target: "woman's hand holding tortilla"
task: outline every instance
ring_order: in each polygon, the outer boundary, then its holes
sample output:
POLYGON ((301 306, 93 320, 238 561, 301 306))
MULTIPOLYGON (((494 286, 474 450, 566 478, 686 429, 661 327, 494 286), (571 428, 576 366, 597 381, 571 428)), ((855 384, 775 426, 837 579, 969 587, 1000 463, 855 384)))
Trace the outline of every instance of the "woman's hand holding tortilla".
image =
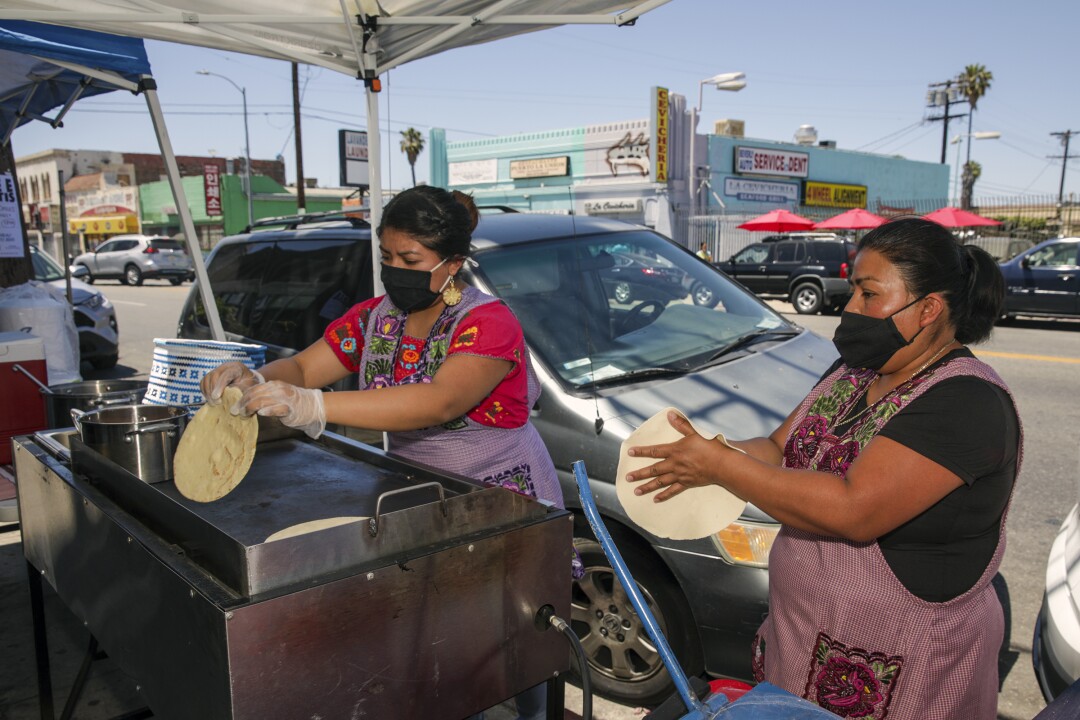
POLYGON ((319 437, 326 428, 326 414, 322 391, 318 389, 307 389, 279 381, 270 381, 250 387, 244 394, 236 406, 229 410, 234 414, 250 415, 255 414, 271 417, 277 417, 286 426, 301 430, 314 439, 319 437))
POLYGON ((205 375, 200 381, 200 389, 207 403, 215 405, 220 403, 225 388, 232 386, 236 387, 243 392, 266 381, 261 374, 250 369, 242 363, 236 361, 224 363, 205 375))
POLYGON ((626 478, 630 482, 646 481, 634 491, 637 496, 660 491, 653 499, 657 502, 662 502, 676 496, 688 488, 717 484, 714 480, 717 467, 717 453, 730 451, 728 447, 698 434, 687 419, 676 413, 669 413, 668 422, 684 437, 673 443, 633 447, 628 450, 629 456, 655 458, 659 461, 628 474, 626 478))

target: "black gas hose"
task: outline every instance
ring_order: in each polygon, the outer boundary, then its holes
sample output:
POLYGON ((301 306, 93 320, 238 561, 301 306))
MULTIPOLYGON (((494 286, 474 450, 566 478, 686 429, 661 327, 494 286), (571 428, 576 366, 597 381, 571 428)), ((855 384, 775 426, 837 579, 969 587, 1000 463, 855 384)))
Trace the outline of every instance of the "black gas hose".
POLYGON ((544 605, 537 613, 536 618, 537 626, 542 629, 553 627, 561 633, 568 641, 575 655, 578 666, 578 673, 581 680, 582 698, 582 720, 592 720, 592 695, 588 664, 585 652, 576 634, 565 620, 555 614, 554 608, 550 605, 544 605))

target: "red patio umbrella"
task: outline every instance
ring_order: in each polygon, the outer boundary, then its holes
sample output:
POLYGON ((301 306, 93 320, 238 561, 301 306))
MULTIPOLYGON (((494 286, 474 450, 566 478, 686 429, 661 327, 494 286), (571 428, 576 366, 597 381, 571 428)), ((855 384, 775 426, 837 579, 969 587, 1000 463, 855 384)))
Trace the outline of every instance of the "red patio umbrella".
POLYGON ((946 227, 997 226, 1003 223, 954 207, 946 207, 923 215, 924 218, 938 223, 946 227))
POLYGON ((797 230, 810 230, 815 226, 813 221, 782 209, 777 209, 752 219, 737 226, 738 228, 753 231, 787 232, 797 230))
POLYGON ((814 229, 832 229, 849 230, 870 229, 875 228, 888 221, 884 218, 860 208, 854 208, 815 224, 814 229))

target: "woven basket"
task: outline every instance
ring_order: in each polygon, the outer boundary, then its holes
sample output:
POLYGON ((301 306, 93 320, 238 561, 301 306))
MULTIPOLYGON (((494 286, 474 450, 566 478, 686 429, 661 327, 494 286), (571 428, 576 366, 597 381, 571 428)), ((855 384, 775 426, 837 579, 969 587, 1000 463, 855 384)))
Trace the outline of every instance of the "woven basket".
POLYGON ((266 346, 233 342, 155 338, 152 368, 143 403, 158 405, 200 405, 205 401, 200 389, 200 382, 203 376, 223 363, 237 361, 254 370, 264 365, 266 346))

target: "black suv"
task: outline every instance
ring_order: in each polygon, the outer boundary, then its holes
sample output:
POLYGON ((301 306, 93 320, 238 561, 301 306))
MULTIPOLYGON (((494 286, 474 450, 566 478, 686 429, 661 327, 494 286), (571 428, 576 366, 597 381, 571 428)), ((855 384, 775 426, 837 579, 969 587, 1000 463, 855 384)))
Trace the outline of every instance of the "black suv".
MULTIPOLYGON (((685 671, 750 679, 751 641, 767 609, 767 553, 780 526, 753 506, 727 528, 701 540, 675 541, 654 537, 629 519, 618 500, 614 484, 621 443, 635 428, 670 404, 706 427, 738 438, 766 435, 777 427, 837 355, 830 341, 797 327, 694 254, 649 229, 603 218, 508 213, 483 215, 473 235, 473 260, 461 270, 466 282, 503 300, 520 320, 543 391, 530 416, 553 458, 568 509, 581 510, 571 464, 584 460, 600 512, 685 671)), ((268 344, 267 359, 291 354, 319 338, 325 325, 372 292, 371 230, 362 221, 323 220, 224 238, 207 259, 207 269, 227 339, 268 344)), ((593 688, 601 695, 633 706, 652 705, 670 696, 673 689, 660 657, 580 512, 575 513, 575 543, 586 565, 586 576, 573 584, 572 626, 587 650, 593 688)), ((180 318, 179 337, 206 338, 210 335, 194 288, 180 318)))
POLYGON ((832 234, 792 233, 785 235, 770 236, 741 250, 725 262, 716 263, 722 270, 757 295, 787 298, 799 314, 815 314, 821 311, 839 311, 851 296, 851 290, 848 279, 856 251, 855 243, 832 234))

